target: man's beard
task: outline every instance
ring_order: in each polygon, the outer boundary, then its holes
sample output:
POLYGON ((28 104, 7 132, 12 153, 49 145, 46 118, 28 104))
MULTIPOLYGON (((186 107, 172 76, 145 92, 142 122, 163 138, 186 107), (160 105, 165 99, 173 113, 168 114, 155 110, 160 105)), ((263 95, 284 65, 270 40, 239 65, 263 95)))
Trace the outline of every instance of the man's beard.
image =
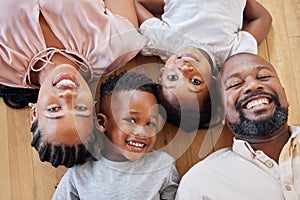
MULTIPOLYGON (((287 108, 283 108, 280 103, 277 95, 272 95, 264 92, 260 92, 255 95, 258 95, 262 94, 271 96, 273 98, 275 105, 275 110, 272 116, 269 117, 265 119, 259 120, 251 120, 245 117, 245 116, 242 112, 241 102, 238 102, 237 106, 236 107, 236 111, 239 112, 240 117, 239 118, 239 122, 235 123, 231 123, 229 122, 227 123, 229 127, 235 135, 248 136, 252 136, 262 138, 266 138, 274 136, 279 129, 285 124, 287 123, 288 117, 288 110, 287 108)), ((249 96, 247 99, 250 98, 249 96)))

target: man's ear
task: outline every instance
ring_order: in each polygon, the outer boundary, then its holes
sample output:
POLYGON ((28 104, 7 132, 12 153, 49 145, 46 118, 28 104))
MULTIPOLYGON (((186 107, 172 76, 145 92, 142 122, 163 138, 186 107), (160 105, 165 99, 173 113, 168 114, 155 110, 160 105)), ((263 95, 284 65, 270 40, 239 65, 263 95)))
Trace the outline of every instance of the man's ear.
POLYGON ((36 104, 34 104, 31 106, 30 115, 30 120, 31 126, 36 119, 37 121, 37 117, 36 104))
POLYGON ((106 115, 102 114, 103 113, 98 113, 97 116, 97 121, 99 128, 100 131, 104 133, 106 131, 107 123, 107 119, 106 115))

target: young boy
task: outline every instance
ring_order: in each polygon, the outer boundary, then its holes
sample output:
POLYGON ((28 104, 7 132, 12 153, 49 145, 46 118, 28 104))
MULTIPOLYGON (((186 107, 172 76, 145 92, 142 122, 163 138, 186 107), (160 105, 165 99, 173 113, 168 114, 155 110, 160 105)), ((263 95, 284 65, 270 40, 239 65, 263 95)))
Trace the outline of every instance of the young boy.
POLYGON ((174 199, 175 197, 179 179, 177 171, 174 164, 174 159, 166 153, 152 150, 156 140, 156 135, 158 128, 158 105, 159 87, 144 75, 130 72, 112 76, 101 85, 100 104, 100 112, 98 115, 99 129, 105 134, 106 138, 103 149, 98 152, 97 161, 90 161, 82 165, 78 165, 68 170, 62 179, 54 195, 53 199, 147 199, 151 200, 156 199, 174 199))

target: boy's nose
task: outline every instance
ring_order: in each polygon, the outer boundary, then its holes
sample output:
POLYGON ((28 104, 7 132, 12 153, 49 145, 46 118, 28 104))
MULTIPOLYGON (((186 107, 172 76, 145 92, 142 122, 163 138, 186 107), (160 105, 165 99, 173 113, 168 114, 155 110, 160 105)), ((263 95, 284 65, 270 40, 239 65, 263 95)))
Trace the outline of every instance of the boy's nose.
POLYGON ((141 126, 139 126, 135 128, 132 133, 135 137, 139 138, 143 138, 148 137, 148 136, 147 132, 145 128, 141 126))

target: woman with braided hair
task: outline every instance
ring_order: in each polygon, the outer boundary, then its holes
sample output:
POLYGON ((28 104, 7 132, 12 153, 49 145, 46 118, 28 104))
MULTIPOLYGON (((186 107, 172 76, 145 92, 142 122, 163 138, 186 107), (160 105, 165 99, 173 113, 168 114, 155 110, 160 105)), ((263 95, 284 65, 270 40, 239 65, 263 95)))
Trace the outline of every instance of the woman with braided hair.
POLYGON ((81 163, 85 161, 93 147, 92 143, 97 131, 94 114, 94 99, 89 85, 103 76, 109 74, 125 64, 135 56, 143 46, 145 42, 144 38, 138 34, 136 29, 138 24, 133 0, 75 0, 52 1, 42 0, 0 0, 1 5, 0 12, 0 84, 16 88, 28 88, 39 89, 37 101, 32 107, 31 116, 33 139, 32 144, 39 153, 41 160, 50 162, 54 166, 63 165, 70 167, 77 163, 81 163))

